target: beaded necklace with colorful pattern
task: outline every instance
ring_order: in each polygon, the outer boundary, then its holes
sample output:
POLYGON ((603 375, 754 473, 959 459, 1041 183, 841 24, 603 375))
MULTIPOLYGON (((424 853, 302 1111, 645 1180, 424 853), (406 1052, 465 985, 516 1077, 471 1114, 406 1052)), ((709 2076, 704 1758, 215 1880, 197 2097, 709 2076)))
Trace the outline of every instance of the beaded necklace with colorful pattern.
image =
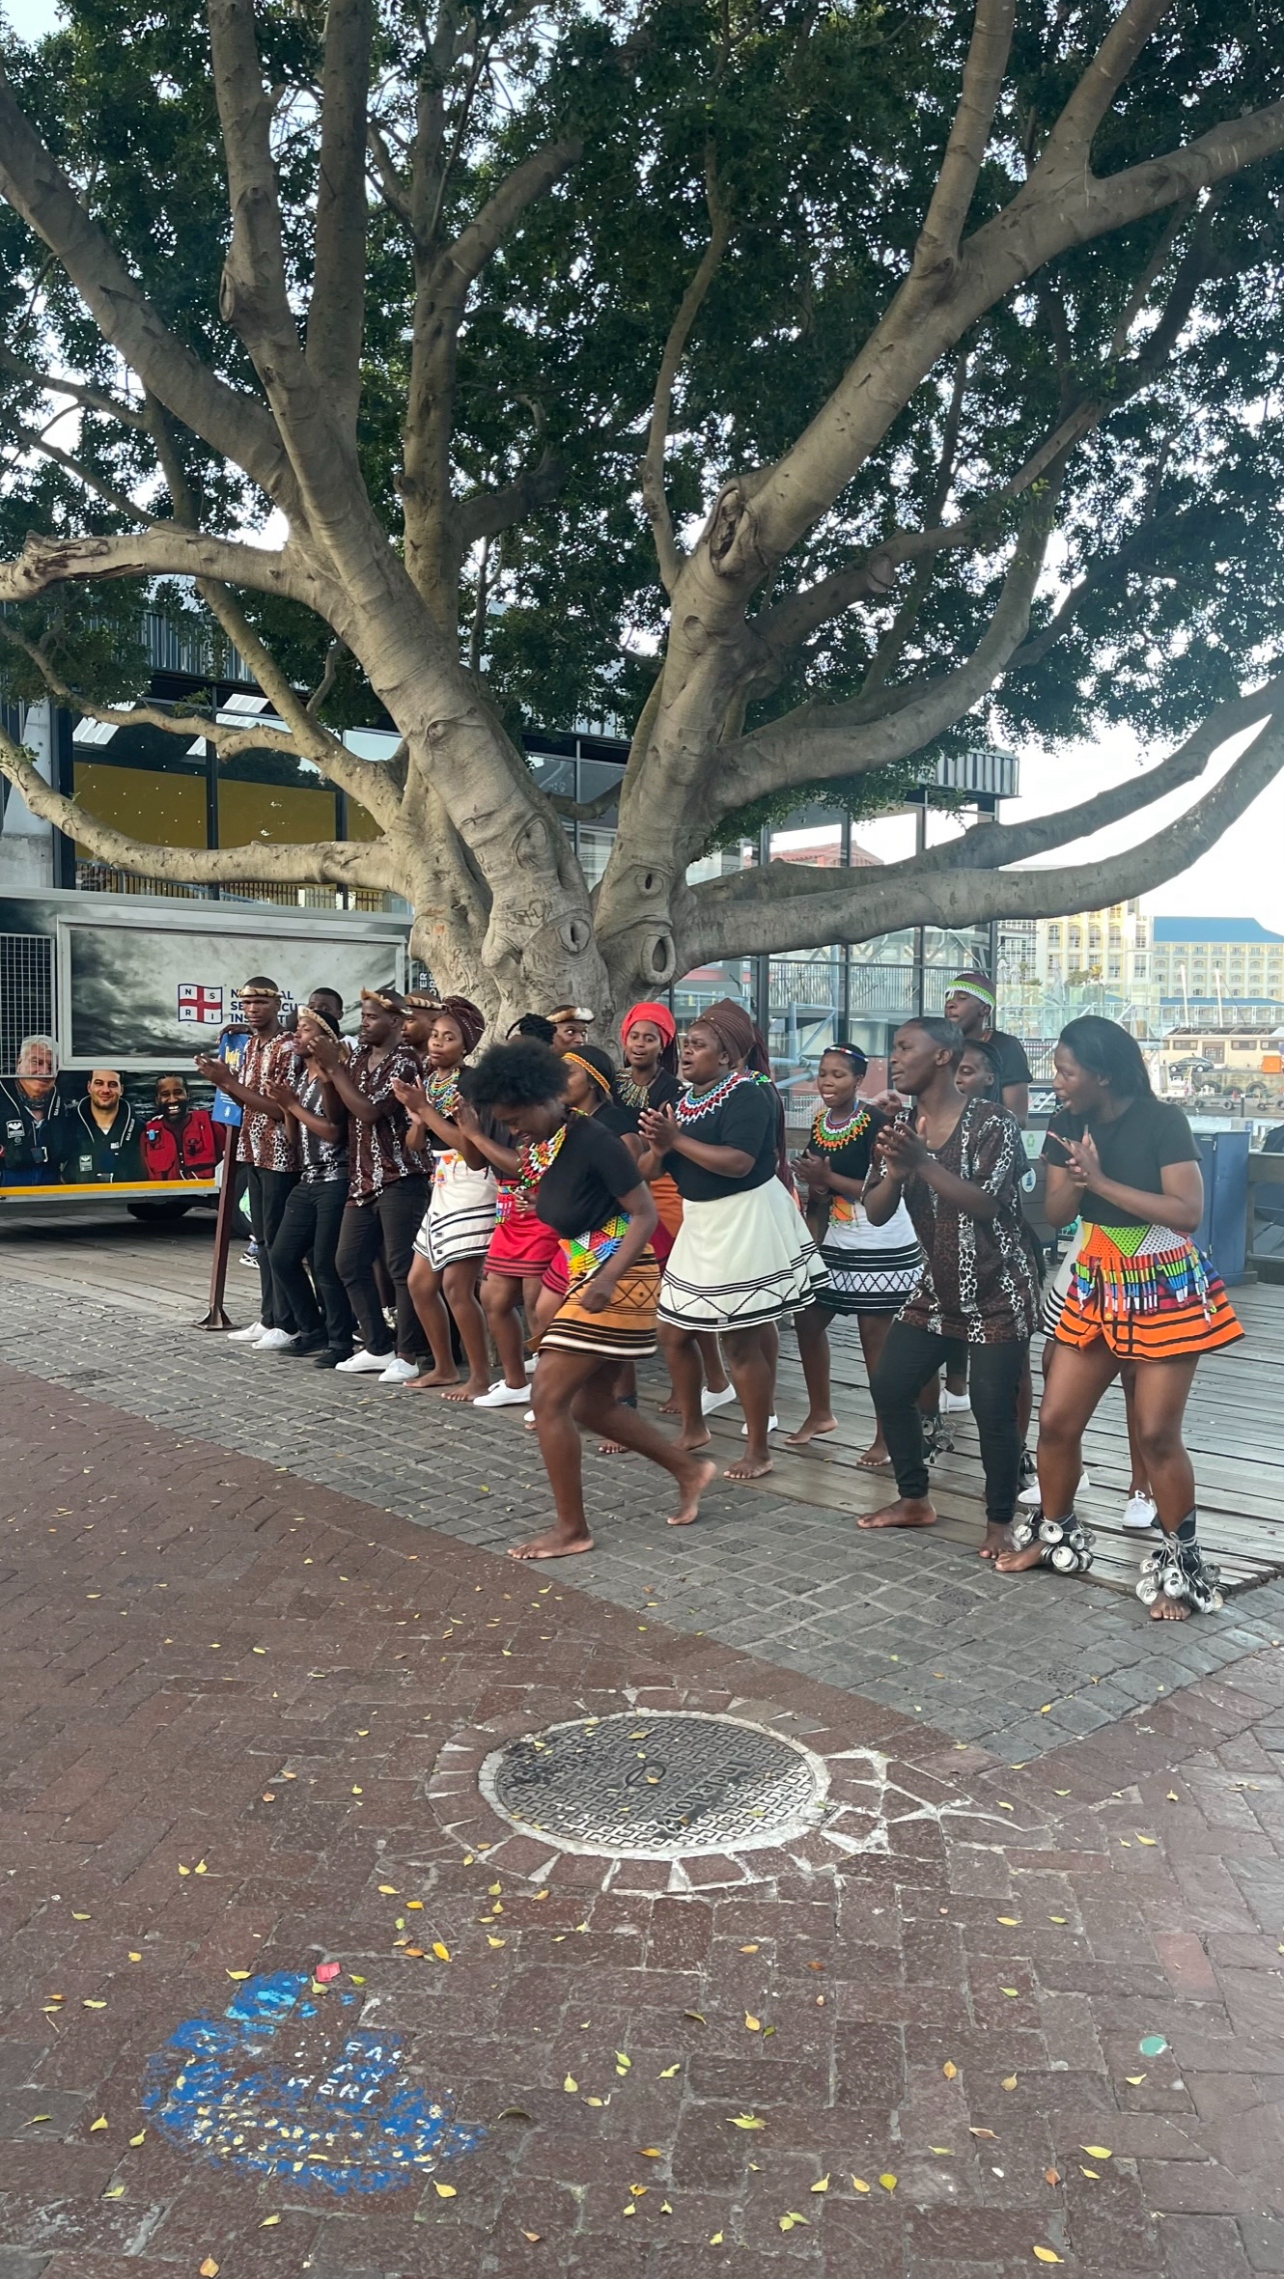
MULTIPOLYGON (((648 1080, 646 1084, 640 1084, 626 1069, 622 1069, 616 1076, 616 1090, 619 1100, 631 1109, 644 1110, 649 1104, 651 1086, 656 1077, 648 1080)), ((662 1072, 657 1069, 656 1075, 662 1072)))
POLYGON ((518 1150, 519 1162, 518 1182, 521 1187, 528 1190, 536 1186, 553 1164, 565 1140, 570 1124, 568 1118, 545 1140, 521 1143, 518 1150))
POLYGON ((696 1122, 715 1112, 738 1085, 747 1079, 734 1070, 716 1084, 700 1093, 690 1089, 676 1102, 675 1113, 679 1123, 688 1124, 696 1122))
POLYGON ((869 1108, 858 1100, 854 1104, 848 1120, 835 1131, 828 1123, 829 1109, 823 1109, 814 1117, 812 1127, 812 1146, 824 1153, 837 1152, 861 1136, 868 1128, 871 1122, 869 1108))
POLYGON ((462 1096, 456 1070, 431 1068, 426 1076, 424 1089, 429 1105, 443 1118, 453 1121, 462 1096))

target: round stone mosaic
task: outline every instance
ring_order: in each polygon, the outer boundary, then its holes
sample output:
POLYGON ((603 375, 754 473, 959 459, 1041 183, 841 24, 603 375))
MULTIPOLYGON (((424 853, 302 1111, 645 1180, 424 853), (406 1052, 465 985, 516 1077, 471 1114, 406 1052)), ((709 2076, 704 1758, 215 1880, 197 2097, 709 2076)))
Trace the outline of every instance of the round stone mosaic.
POLYGON ((678 1858, 687 1854, 741 1851, 797 1837, 818 1826, 826 1808, 827 1776, 822 1761, 800 1745, 762 1727, 724 1716, 682 1712, 653 1712, 577 1720, 507 1742, 487 1759, 479 1775, 482 1792, 495 1809, 521 1831, 542 1835, 561 1849, 600 1854, 678 1858))

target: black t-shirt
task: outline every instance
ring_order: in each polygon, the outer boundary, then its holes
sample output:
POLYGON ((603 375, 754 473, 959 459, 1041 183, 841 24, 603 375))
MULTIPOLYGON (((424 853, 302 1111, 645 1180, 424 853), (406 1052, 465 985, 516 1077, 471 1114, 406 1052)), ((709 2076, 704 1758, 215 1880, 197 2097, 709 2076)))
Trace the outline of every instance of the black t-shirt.
POLYGON ((740 1177, 730 1178, 713 1173, 674 1148, 665 1158, 665 1167, 672 1175, 683 1199, 693 1201, 720 1200, 754 1189, 775 1176, 778 1097, 773 1088, 745 1078, 738 1082, 710 1112, 683 1126, 685 1134, 705 1145, 733 1148, 753 1157, 750 1169, 740 1177))
POLYGON ((533 1198, 537 1216, 566 1240, 595 1231, 619 1214, 623 1198, 641 1184, 636 1163, 621 1140, 602 1126, 600 1114, 591 1118, 572 1116, 565 1127, 566 1135, 551 1166, 535 1189, 533 1198))
POLYGON ((1032 1074, 1024 1048, 1019 1039, 1007 1033, 995 1030, 986 1041, 997 1059, 1000 1088, 1031 1084, 1032 1074))
MULTIPOLYGON (((683 1088, 676 1075, 661 1067, 649 1085, 646 1106, 651 1109, 661 1108, 681 1098, 683 1088)), ((610 1126, 612 1130, 636 1132, 641 1108, 632 1104, 618 1092, 609 1107, 613 1120, 610 1126)), ((617 1078, 617 1088, 622 1079, 617 1078)))
POLYGON ((821 1117, 815 1118, 806 1151, 817 1155, 840 1177, 853 1181, 863 1182, 868 1175, 874 1139, 887 1120, 878 1110, 857 1101, 857 1107, 863 1107, 867 1119, 861 1128, 838 1148, 818 1143, 816 1132, 821 1117))
MULTIPOLYGON (((1199 1151, 1183 1111, 1148 1094, 1137 1097, 1117 1119, 1092 1121, 1063 1108, 1051 1119, 1042 1153, 1050 1164, 1066 1164, 1067 1158, 1053 1135, 1078 1140, 1087 1126, 1097 1149, 1104 1177, 1146 1193, 1162 1193, 1162 1168, 1179 1163, 1200 1161, 1199 1151)), ((1151 1223, 1086 1189, 1081 1194, 1078 1213, 1085 1221, 1107 1226, 1142 1226, 1151 1223)))

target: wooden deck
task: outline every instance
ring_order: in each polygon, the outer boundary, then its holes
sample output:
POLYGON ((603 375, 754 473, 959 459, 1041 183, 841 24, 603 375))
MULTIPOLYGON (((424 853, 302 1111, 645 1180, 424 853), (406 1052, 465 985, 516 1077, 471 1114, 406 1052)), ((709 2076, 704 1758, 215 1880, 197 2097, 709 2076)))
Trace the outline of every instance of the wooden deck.
MULTIPOLYGON (((1195 1462, 1203 1543, 1221 1565, 1224 1585, 1237 1591, 1284 1572, 1284 1467, 1274 1441, 1284 1409, 1284 1288, 1258 1283, 1230 1293, 1248 1336, 1243 1344, 1200 1365, 1188 1414, 1187 1437, 1195 1462)), ((145 1227, 123 1215, 19 1222, 0 1213, 0 1270, 67 1297, 90 1297, 178 1328, 195 1322, 205 1310, 213 1216, 200 1211, 170 1227, 145 1227)), ((778 1406, 782 1421, 770 1483, 773 1492, 852 1515, 875 1509, 893 1493, 890 1474, 864 1472, 855 1461, 873 1434, 872 1411, 855 1331, 841 1327, 834 1333, 834 1392, 839 1434, 797 1453, 784 1447, 784 1434, 804 1415, 805 1399, 793 1340, 783 1337, 778 1406)), ((1101 1406, 1086 1442, 1085 1459, 1092 1484, 1080 1507, 1098 1537, 1094 1581, 1130 1588, 1148 1541, 1124 1535, 1119 1524, 1129 1473, 1122 1398, 1115 1388, 1101 1406)), ((970 1414, 951 1419, 957 1449, 932 1469, 941 1533, 960 1542, 979 1543, 984 1513, 976 1434, 970 1414)), ((228 1311, 236 1322, 250 1319, 257 1300, 257 1275, 239 1264, 236 1244, 229 1272, 228 1311)), ((714 1416, 715 1451, 730 1460, 739 1445, 739 1411, 714 1416)), ((652 1377, 645 1396, 661 1398, 652 1377)))

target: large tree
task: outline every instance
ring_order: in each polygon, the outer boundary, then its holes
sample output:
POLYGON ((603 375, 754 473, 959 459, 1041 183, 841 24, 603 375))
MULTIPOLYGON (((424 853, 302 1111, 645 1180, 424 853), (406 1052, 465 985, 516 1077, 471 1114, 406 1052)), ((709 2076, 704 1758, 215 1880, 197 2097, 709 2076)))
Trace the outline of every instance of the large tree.
POLYGON ((397 889, 415 908, 414 945, 440 979, 504 1011, 565 996, 605 1006, 714 957, 1099 904, 1172 876, 1240 815, 1284 759, 1281 235, 1284 45, 1245 0, 903 4, 905 0, 486 0, 210 0, 203 25, 185 0, 66 0, 66 28, 35 48, 8 43, 0 86, 0 391, 8 413, 0 628, 11 690, 47 689, 91 718, 300 756, 369 809, 380 835, 364 842, 174 852, 127 839, 49 788, 10 739, 0 765, 35 810, 114 865, 168 878, 324 881, 397 889), (1034 824, 970 829, 913 860, 844 874, 773 862, 690 885, 690 865, 748 818, 812 797, 876 806, 939 752, 979 735, 1061 745, 1120 721, 1167 754, 1115 789, 1034 824), (282 724, 272 732, 156 705, 130 708, 142 600, 200 599, 249 663, 282 724), (608 867, 592 892, 520 746, 519 725, 607 708, 636 720, 608 867), (1140 843, 1105 863, 1013 868, 1134 815, 1140 843), (357 759, 340 737, 377 705, 401 738, 391 765, 357 759), (1155 800, 1188 784, 1198 791, 1178 824, 1144 833, 1155 800), (1250 739, 1229 771, 1198 784, 1235 731, 1250 739))

